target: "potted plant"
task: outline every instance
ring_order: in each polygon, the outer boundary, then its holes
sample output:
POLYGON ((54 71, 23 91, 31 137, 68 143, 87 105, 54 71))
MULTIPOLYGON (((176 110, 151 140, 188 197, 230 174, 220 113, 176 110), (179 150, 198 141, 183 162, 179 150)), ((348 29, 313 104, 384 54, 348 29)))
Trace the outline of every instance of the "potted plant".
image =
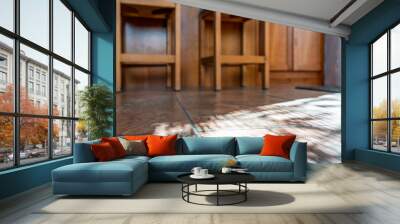
POLYGON ((108 130, 111 126, 112 122, 111 118, 113 114, 113 100, 112 93, 107 86, 100 84, 96 84, 85 88, 80 94, 80 98, 79 105, 82 111, 81 118, 84 121, 79 124, 84 124, 87 128, 87 132, 89 140, 97 139, 103 137, 109 136, 108 130))

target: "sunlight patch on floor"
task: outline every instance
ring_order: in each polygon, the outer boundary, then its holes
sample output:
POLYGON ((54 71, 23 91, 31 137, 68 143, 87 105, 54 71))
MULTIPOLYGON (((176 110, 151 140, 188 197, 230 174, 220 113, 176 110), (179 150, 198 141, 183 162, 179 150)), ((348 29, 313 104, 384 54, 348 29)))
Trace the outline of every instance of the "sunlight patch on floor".
POLYGON ((340 94, 327 94, 320 96, 293 100, 285 102, 255 107, 212 116, 208 116, 193 124, 178 122, 174 124, 165 122, 156 124, 153 134, 164 135, 178 133, 182 136, 193 135, 195 131, 199 136, 263 136, 267 133, 276 134, 293 133, 298 136, 297 140, 307 142, 309 150, 308 157, 310 163, 323 162, 340 162, 341 138, 340 127, 341 117, 341 103, 340 94))

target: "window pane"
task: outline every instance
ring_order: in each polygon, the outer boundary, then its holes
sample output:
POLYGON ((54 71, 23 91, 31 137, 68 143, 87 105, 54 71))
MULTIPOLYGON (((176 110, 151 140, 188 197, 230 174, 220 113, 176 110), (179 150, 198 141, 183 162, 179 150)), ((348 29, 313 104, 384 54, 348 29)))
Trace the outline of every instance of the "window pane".
POLYGON ((391 30, 391 69, 394 69, 400 67, 400 24, 391 30))
POLYGON ((372 80, 373 88, 372 98, 373 102, 373 113, 372 117, 375 118, 387 118, 387 76, 372 80))
POLYGON ((20 0, 20 32, 22 36, 31 41, 43 47, 48 48, 49 44, 49 0, 34 0, 36 1, 28 0, 20 0))
POLYGON ((0 170, 3 169, 7 168, 12 167, 14 162, 13 145, 13 118, 9 116, 0 116, 0 166, 0 170))
POLYGON ((400 76, 400 72, 396 73, 391 75, 391 116, 394 117, 400 118, 400 76))
POLYGON ((374 42, 372 46, 373 50, 373 54, 372 59, 373 61, 372 65, 373 69, 373 76, 380 74, 387 71, 387 34, 385 34, 375 42, 374 42))
POLYGON ((13 40, 2 35, 0 35, 0 112, 13 112, 14 102, 14 84, 13 61, 13 40))
POLYGON ((80 22, 76 17, 75 19, 75 63, 86 69, 89 69, 89 33, 86 29, 80 22))
POLYGON ((38 161, 45 160, 49 158, 48 147, 48 119, 37 118, 22 117, 20 120, 20 163, 23 164, 33 163, 38 161))
POLYGON ((387 151, 387 121, 373 121, 372 124, 372 133, 373 149, 387 151))
POLYGON ((34 114, 47 115, 48 113, 49 96, 48 91, 48 66, 49 58, 48 56, 21 44, 20 63, 20 80, 21 84, 20 97, 20 108, 22 113, 29 114, 34 114))
POLYGON ((391 121, 391 142, 392 140, 391 151, 393 152, 400 153, 400 120, 395 120, 391 121))
POLYGON ((81 113, 80 100, 80 95, 83 90, 89 85, 89 75, 80 71, 80 70, 75 69, 75 117, 79 117, 81 113))
POLYGON ((72 23, 71 25, 72 12, 59 0, 53 0, 53 18, 54 16, 53 23, 53 51, 58 54, 70 60, 71 60, 71 51, 72 45, 71 41, 72 37, 72 23))
POLYGON ((75 143, 84 142, 88 140, 88 131, 87 127, 86 122, 82 120, 79 120, 75 122, 75 143))
POLYGON ((71 66, 69 66, 59 61, 54 59, 53 62, 53 93, 52 91, 53 97, 53 115, 65 117, 72 117, 72 74, 71 76, 72 70, 71 66))
POLYGON ((14 5, 13 7, 14 1, 12 0, 1 0, 0 3, 0 26, 9 30, 12 31, 14 30, 13 26, 14 26, 13 20, 14 14, 14 5))
POLYGON ((53 142, 53 156, 55 157, 59 157, 69 155, 73 154, 72 153, 72 121, 70 120, 53 120, 53 136, 52 134, 53 142))

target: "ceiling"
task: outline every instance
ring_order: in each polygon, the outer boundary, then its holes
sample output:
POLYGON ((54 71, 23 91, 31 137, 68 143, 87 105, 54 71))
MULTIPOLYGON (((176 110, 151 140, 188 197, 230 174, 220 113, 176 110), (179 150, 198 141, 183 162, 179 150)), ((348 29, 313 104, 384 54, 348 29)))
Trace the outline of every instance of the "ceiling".
POLYGON ((350 26, 378 5, 384 0, 200 0, 172 0, 172 1, 186 5, 211 10, 218 11, 234 15, 261 20, 302 28, 343 37, 348 37, 351 32, 350 26))

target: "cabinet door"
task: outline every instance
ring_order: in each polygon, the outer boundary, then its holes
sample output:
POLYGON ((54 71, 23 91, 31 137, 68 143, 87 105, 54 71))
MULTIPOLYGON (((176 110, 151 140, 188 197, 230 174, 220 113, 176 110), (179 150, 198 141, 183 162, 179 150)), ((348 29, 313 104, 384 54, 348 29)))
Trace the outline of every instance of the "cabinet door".
POLYGON ((270 23, 270 69, 273 71, 288 71, 292 69, 292 32, 292 28, 287 26, 276 24, 270 23))
POLYGON ((322 71, 323 67, 323 35, 320 33, 294 28, 293 35, 294 39, 293 54, 293 63, 294 71, 322 71))

